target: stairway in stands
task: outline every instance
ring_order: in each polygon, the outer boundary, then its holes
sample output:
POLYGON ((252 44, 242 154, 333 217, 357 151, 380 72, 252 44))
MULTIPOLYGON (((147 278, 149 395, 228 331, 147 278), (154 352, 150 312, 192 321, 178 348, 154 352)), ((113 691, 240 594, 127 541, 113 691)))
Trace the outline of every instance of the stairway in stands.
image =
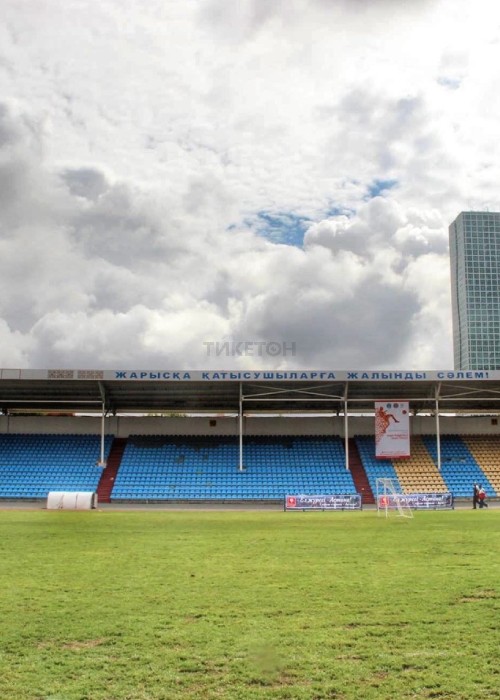
POLYGON ((111 499, 111 495, 116 475, 119 469, 124 450, 127 442, 127 438, 114 438, 108 457, 107 464, 103 471, 97 490, 98 502, 105 503, 110 503, 111 499))
POLYGON ((362 498, 362 504, 375 504, 375 499, 371 488, 354 438, 348 438, 349 462, 349 467, 357 492, 361 494, 362 498))

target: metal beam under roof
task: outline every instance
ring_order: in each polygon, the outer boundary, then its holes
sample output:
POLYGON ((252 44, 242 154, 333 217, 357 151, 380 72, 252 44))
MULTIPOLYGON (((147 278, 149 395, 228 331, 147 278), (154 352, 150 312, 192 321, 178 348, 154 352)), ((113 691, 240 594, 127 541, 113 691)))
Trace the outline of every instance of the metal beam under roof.
POLYGON ((484 372, 473 378, 464 377, 464 372, 400 372, 394 373, 368 372, 325 371, 321 372, 175 372, 171 371, 147 372, 114 370, 0 370, 0 409, 4 412, 100 412, 104 403, 106 411, 118 414, 145 413, 239 413, 240 391, 245 413, 343 413, 346 405, 351 413, 372 413, 374 401, 409 401, 413 413, 434 412, 437 398, 441 412, 458 413, 500 413, 500 372, 484 372))

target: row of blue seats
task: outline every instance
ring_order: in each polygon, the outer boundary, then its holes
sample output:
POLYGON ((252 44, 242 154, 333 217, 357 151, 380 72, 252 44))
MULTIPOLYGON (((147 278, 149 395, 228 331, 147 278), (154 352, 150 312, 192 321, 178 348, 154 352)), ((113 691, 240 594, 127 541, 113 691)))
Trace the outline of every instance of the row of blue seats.
POLYGON ((245 476, 255 478, 271 474, 279 474, 287 476, 292 476, 300 474, 311 473, 325 475, 337 474, 342 471, 348 473, 347 470, 330 469, 321 467, 316 469, 314 465, 291 465, 281 468, 275 465, 247 465, 244 469, 240 471, 237 465, 233 464, 225 467, 202 468, 197 465, 187 465, 182 469, 174 468, 170 468, 163 466, 156 467, 152 465, 138 467, 120 468, 121 474, 135 474, 147 476, 149 474, 155 474, 187 476, 196 474, 208 476, 220 476, 230 478, 238 476, 245 476))
MULTIPOLYGON (((124 500, 144 499, 169 500, 198 500, 205 499, 209 500, 214 499, 218 500, 227 499, 239 499, 244 500, 248 499, 269 500, 274 500, 283 499, 290 492, 285 490, 275 490, 271 491, 262 489, 250 490, 244 492, 240 491, 224 490, 213 491, 189 490, 178 490, 174 492, 159 490, 151 490, 138 489, 129 491, 120 491, 113 495, 113 501, 124 500)), ((323 492, 316 494, 320 496, 323 492)))
MULTIPOLYGON (((49 491, 70 490, 96 491, 102 472, 96 466, 96 461, 100 454, 101 440, 99 435, 79 435, 1 434, 0 439, 0 497, 9 498, 46 498, 49 491)), ((105 436, 105 450, 107 455, 111 446, 113 436, 105 436)))
POLYGON ((251 484, 241 485, 237 485, 224 483, 206 482, 199 482, 195 483, 189 482, 151 482, 147 483, 141 482, 129 482, 116 485, 113 491, 113 494, 122 489, 136 488, 140 487, 149 488, 172 488, 183 487, 195 489, 198 488, 232 488, 236 489, 271 488, 278 488, 301 493, 312 488, 321 492, 330 493, 344 493, 351 492, 355 489, 352 484, 340 484, 336 482, 326 482, 309 480, 298 482, 256 482, 251 484))
MULTIPOLYGON (((191 471, 187 470, 183 472, 162 470, 136 471, 123 472, 122 474, 118 473, 117 478, 138 478, 142 479, 153 478, 159 478, 166 479, 170 478, 187 479, 215 479, 241 481, 245 481, 272 478, 290 479, 303 478, 304 476, 325 479, 333 479, 341 481, 345 480, 350 481, 353 476, 348 472, 342 474, 331 471, 319 471, 303 469, 294 471, 287 470, 282 472, 278 470, 258 471, 250 469, 243 472, 238 472, 234 467, 232 472, 219 472, 191 471)), ((79 472, 71 472, 76 475, 79 472)))
MULTIPOLYGON (((325 479, 333 479, 341 481, 351 481, 352 477, 350 473, 342 474, 325 471, 319 471, 303 469, 295 471, 286 471, 272 470, 259 472, 250 470, 241 473, 234 469, 232 473, 222 472, 207 472, 187 471, 183 472, 175 471, 133 471, 126 473, 118 474, 117 478, 136 478, 140 479, 155 478, 165 479, 169 478, 188 479, 215 479, 239 481, 244 481, 264 479, 268 478, 293 479, 305 477, 309 477, 325 479)), ((78 474, 78 472, 67 472, 69 473, 78 474)))
POLYGON ((160 497, 162 493, 178 499, 199 497, 224 498, 231 494, 235 497, 280 498, 288 492, 355 492, 352 476, 345 469, 345 458, 341 444, 339 449, 332 448, 336 443, 318 443, 320 447, 313 459, 314 447, 310 442, 304 450, 290 444, 267 444, 262 440, 256 444, 245 445, 243 454, 246 470, 242 473, 235 470, 239 461, 239 445, 224 445, 224 450, 208 449, 183 445, 164 445, 156 449, 142 449, 136 445, 126 448, 112 494, 113 499, 128 498, 140 498, 144 488, 160 497), (340 466, 338 480, 332 479, 332 465, 336 460, 340 466), (157 477, 164 481, 159 483, 157 477))
POLYGON ((0 498, 18 498, 22 497, 39 498, 46 498, 49 492, 54 491, 69 491, 73 490, 94 492, 95 488, 91 485, 80 484, 77 489, 66 486, 58 486, 46 487, 48 486, 38 487, 29 485, 23 486, 17 486, 13 487, 9 486, 2 487, 0 490, 0 498))

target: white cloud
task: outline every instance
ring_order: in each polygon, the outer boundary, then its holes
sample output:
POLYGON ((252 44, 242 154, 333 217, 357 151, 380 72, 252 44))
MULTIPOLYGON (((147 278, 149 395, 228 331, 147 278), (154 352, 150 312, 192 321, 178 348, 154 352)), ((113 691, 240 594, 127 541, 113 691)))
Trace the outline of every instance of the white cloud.
POLYGON ((226 2, 222 0, 140 3, 105 0, 98 5, 74 0, 28 4, 5 0, 0 38, 0 294, 1 363, 28 366, 225 366, 382 367, 431 368, 452 366, 447 225, 463 208, 499 208, 500 155, 496 132, 500 112, 495 58, 500 39, 500 9, 483 0, 471 6, 464 0, 424 0, 414 3, 310 0, 226 2), (295 341, 296 358, 207 357, 204 340, 295 341), (256 231, 267 220, 277 237, 285 227, 309 221, 302 248, 265 241, 256 231))
POLYGON ((33 343, 29 335, 25 335, 17 331, 12 331, 4 319, 0 317, 0 367, 13 368, 30 366, 31 350, 33 343))

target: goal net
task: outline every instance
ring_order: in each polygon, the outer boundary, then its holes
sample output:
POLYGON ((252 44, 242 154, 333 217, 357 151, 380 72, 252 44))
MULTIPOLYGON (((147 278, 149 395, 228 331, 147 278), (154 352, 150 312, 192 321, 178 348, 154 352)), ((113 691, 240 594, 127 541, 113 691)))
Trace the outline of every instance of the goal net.
POLYGON ((376 490, 377 510, 378 514, 385 513, 386 518, 393 514, 407 518, 413 518, 413 512, 406 498, 400 492, 400 488, 396 480, 391 478, 378 478, 376 481, 376 490))

